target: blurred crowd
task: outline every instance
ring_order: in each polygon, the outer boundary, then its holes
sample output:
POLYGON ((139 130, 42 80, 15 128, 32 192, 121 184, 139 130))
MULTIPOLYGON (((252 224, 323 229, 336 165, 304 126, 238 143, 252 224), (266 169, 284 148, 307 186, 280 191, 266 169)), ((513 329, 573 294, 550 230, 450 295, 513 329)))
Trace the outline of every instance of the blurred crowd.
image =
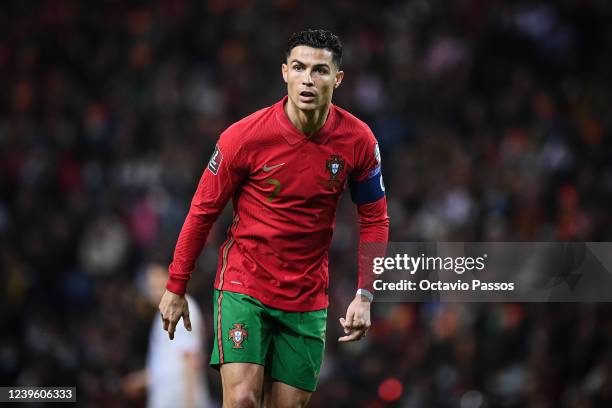
MULTIPOLYGON (((393 241, 612 241, 612 159, 610 100, 612 93, 612 3, 604 0, 522 1, 496 0, 319 1, 273 0, 182 0, 82 2, 77 0, 5 1, 0 6, 0 332, 0 385, 76 385, 81 404, 96 407, 142 406, 145 397, 124 392, 123 377, 144 365, 149 325, 156 311, 144 298, 143 270, 148 262, 169 262, 193 192, 220 132, 234 121, 281 98, 286 91, 279 71, 289 34, 308 27, 327 28, 339 34, 345 46, 343 83, 333 101, 370 124, 381 145, 393 241)), ((606 304, 374 304, 373 329, 364 341, 346 346, 335 342, 341 331, 336 318, 342 316, 355 291, 357 225, 355 208, 346 196, 341 201, 330 259, 331 286, 327 352, 318 390, 310 406, 367 407, 612 407, 612 307, 606 304)), ((189 290, 200 302, 210 329, 212 283, 218 247, 231 220, 230 208, 218 219, 189 290)), ((209 371, 212 398, 220 402, 219 374, 209 371)))

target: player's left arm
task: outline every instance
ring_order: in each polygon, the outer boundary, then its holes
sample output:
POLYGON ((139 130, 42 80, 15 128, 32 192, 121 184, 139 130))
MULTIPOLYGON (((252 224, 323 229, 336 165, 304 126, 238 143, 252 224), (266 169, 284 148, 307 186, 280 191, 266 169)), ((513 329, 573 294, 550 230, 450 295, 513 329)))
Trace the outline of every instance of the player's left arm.
POLYGON ((357 205, 359 218, 358 289, 355 297, 349 306, 345 318, 340 318, 340 323, 343 327, 346 335, 338 339, 342 342, 358 340, 366 334, 371 325, 370 314, 370 305, 373 299, 372 284, 375 276, 372 270, 372 259, 377 256, 384 256, 388 239, 389 220, 385 194, 385 189, 382 177, 380 152, 375 138, 370 132, 368 141, 362 151, 358 153, 361 160, 349 182, 352 200, 357 205))

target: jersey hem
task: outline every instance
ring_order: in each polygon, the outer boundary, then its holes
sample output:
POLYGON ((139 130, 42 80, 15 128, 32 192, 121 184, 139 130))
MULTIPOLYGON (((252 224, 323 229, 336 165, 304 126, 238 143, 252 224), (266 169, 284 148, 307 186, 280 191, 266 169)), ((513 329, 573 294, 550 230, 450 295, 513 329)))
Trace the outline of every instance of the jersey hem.
POLYGON ((317 302, 310 304, 300 305, 297 308, 295 304, 287 302, 272 301, 272 300, 263 296, 258 292, 246 289, 238 290, 234 289, 230 290, 223 288, 222 291, 237 293, 250 296, 261 302, 263 304, 268 307, 288 312, 311 312, 326 309, 329 305, 329 301, 327 296, 325 297, 323 302, 317 302))

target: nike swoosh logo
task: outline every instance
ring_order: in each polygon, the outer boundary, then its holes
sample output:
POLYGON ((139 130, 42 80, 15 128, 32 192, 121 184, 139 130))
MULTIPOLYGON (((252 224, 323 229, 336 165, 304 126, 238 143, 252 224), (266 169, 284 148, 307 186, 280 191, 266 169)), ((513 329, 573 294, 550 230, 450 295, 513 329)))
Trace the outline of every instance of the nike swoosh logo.
POLYGON ((274 169, 279 167, 285 164, 286 163, 279 163, 281 164, 271 165, 273 166, 268 166, 264 164, 263 169, 264 172, 269 172, 274 169))

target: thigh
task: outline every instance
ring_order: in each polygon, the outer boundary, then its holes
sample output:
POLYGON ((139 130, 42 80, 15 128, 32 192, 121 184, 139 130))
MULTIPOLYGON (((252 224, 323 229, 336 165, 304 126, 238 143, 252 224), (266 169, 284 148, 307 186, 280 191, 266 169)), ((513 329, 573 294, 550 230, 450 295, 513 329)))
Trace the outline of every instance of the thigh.
POLYGON ((282 382, 291 389, 278 384, 276 391, 272 393, 281 396, 292 393, 291 387, 308 393, 313 392, 316 388, 325 348, 325 334, 327 313, 325 309, 319 311, 295 313, 285 312, 279 312, 274 315, 274 324, 276 329, 273 333, 266 370, 274 381, 282 382))
POLYGON ((271 339, 269 328, 264 307, 260 302, 249 296, 232 292, 215 290, 213 319, 214 327, 213 347, 210 364, 213 368, 217 368, 226 363, 251 363, 264 365, 271 339))

